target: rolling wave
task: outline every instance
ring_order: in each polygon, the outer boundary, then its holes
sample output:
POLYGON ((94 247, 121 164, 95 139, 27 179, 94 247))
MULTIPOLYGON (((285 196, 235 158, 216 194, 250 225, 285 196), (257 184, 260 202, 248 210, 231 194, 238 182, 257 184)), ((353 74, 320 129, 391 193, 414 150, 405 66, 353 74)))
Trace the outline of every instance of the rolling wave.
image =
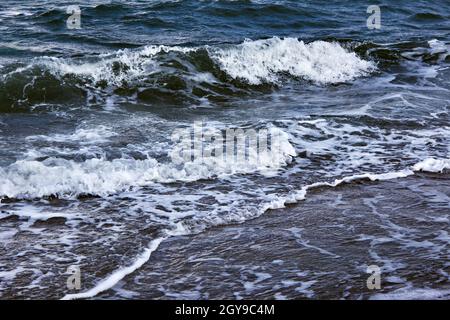
MULTIPOLYGON (((0 168, 0 198, 29 199, 44 197, 55 197, 68 198, 86 195, 104 196, 129 189, 133 187, 142 187, 154 183, 168 183, 180 181, 186 182, 225 176, 228 175, 258 172, 262 173, 278 169, 290 162, 296 151, 289 141, 289 135, 280 129, 273 127, 268 132, 274 144, 276 139, 277 148, 272 151, 263 154, 251 149, 247 158, 232 157, 233 159, 211 155, 192 159, 184 157, 172 157, 173 161, 161 162, 153 158, 139 159, 122 158, 110 160, 99 158, 88 159, 82 162, 54 157, 47 158, 43 161, 31 160, 26 159, 17 161, 6 168, 0 168)), ((174 146, 171 153, 181 153, 180 146, 174 146)))
POLYGON ((307 44, 294 38, 274 38, 252 41, 248 40, 241 44, 218 47, 147 46, 139 50, 124 49, 112 54, 104 54, 97 57, 78 60, 53 57, 34 58, 29 65, 11 66, 4 68, 1 77, 3 81, 0 87, 0 110, 4 112, 22 111, 33 105, 41 103, 75 103, 85 99, 91 91, 135 97, 143 102, 154 103, 162 102, 170 104, 189 103, 204 98, 214 100, 222 97, 227 98, 266 86, 272 87, 281 86, 288 81, 305 81, 318 85, 325 85, 352 81, 358 77, 367 75, 376 69, 375 63, 364 60, 335 42, 315 41, 307 44))
POLYGON ((376 44, 333 40, 327 41, 318 40, 306 43, 295 38, 283 38, 273 37, 265 40, 247 40, 240 44, 234 45, 187 47, 180 46, 150 45, 137 50, 123 49, 113 53, 81 58, 40 57, 32 59, 29 64, 11 64, 0 67, 0 112, 25 112, 40 104, 51 104, 72 105, 84 102, 93 95, 108 96, 114 95, 130 99, 136 99, 146 104, 191 105, 202 101, 219 102, 267 90, 273 90, 292 82, 307 85, 325 86, 352 82, 361 77, 372 75, 398 67, 402 62, 406 64, 413 62, 430 65, 446 61, 450 58, 448 45, 435 39, 421 44, 398 44, 382 46, 376 44))

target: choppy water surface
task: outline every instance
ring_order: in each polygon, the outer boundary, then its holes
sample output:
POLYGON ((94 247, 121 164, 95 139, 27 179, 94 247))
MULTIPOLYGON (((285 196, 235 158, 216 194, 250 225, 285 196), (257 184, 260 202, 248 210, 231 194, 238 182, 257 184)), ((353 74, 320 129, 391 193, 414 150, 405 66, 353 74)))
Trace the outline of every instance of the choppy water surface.
MULTIPOLYGON (((239 266, 239 274, 218 270, 228 283, 226 298, 315 298, 393 297, 404 288, 418 294, 413 297, 449 296, 449 191, 445 171, 450 168, 450 3, 446 1, 381 1, 381 30, 367 29, 367 2, 321 1, 5 1, 0 8, 0 298, 59 298, 66 297, 203 298, 223 296, 206 285, 215 275, 207 273, 185 282, 151 287, 157 274, 160 280, 171 274, 182 280, 188 269, 162 263, 171 257, 180 262, 179 254, 169 252, 184 235, 195 242, 213 227, 247 221, 273 209, 296 203, 291 215, 312 219, 308 225, 296 226, 286 220, 286 230, 302 246, 329 255, 352 262, 352 266, 328 268, 324 277, 313 266, 321 263, 321 257, 302 254, 297 258, 311 265, 309 270, 275 268, 289 289, 275 284, 258 292, 236 279, 249 272, 262 283, 269 278, 257 268, 272 261, 249 260, 242 250, 221 251, 222 259, 237 251, 232 263, 239 266), (262 163, 250 157, 244 161, 221 162, 211 156, 198 161, 174 162, 172 155, 176 146, 171 136, 180 129, 190 128, 201 120, 205 130, 264 129, 279 135, 279 152, 262 163), (363 267, 377 262, 395 286, 375 295, 359 291, 350 280, 365 275, 363 267), (324 197, 319 190, 344 184, 362 189, 358 182, 397 179, 402 183, 367 184, 367 190, 355 192, 355 196, 302 206, 305 197, 324 197), (82 291, 66 289, 67 267, 78 266, 82 272, 82 291), (67 6, 77 4, 81 7, 81 29, 66 29, 67 6), (314 206, 327 213, 334 205, 340 224, 326 223, 327 217, 314 219, 314 206), (366 217, 371 222, 345 247, 346 227, 355 228, 366 217), (310 234, 334 234, 343 245, 326 247, 310 234), (420 282, 404 269, 416 270, 425 259, 433 265, 420 282), (416 176, 421 170, 437 173, 425 189, 416 176), (384 257, 377 245, 392 242, 396 257, 384 257), (364 255, 352 241, 369 241, 364 255), (416 250, 426 250, 423 260, 411 258, 416 250), (415 189, 421 206, 409 205, 415 189), (377 189, 385 187, 395 189, 395 197, 377 189), (344 289, 336 291, 331 279, 337 279, 344 289), (405 214, 392 220, 396 210, 408 210, 405 214), (160 256, 158 246, 170 256, 160 256), (187 290, 197 280, 200 287, 187 290), (430 227, 421 230, 419 220, 430 227), (301 275, 302 281, 289 279, 301 275)), ((204 241, 208 249, 211 238, 220 243, 232 235, 240 246, 254 246, 250 234, 258 231, 257 218, 247 227, 226 230, 204 241)), ((185 262, 197 259, 196 243, 179 248, 185 262)), ((280 252, 284 242, 268 242, 262 233, 259 244, 271 252, 280 252)), ((260 222, 271 225, 269 216, 260 222)))

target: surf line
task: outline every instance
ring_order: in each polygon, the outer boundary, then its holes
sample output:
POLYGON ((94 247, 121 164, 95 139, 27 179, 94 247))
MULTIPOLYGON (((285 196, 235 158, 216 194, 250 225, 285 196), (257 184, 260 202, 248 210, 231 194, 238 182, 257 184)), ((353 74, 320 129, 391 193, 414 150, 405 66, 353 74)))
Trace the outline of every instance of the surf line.
POLYGON ((388 180, 407 177, 413 175, 417 172, 421 171, 426 172, 431 172, 435 173, 450 169, 450 159, 440 159, 428 158, 417 163, 409 168, 398 171, 377 174, 367 173, 349 176, 337 179, 333 182, 318 182, 304 186, 301 189, 291 193, 284 197, 279 197, 267 203, 264 207, 264 211, 284 208, 286 204, 294 204, 305 199, 308 190, 320 187, 335 187, 344 183, 348 183, 354 181, 367 179, 371 181, 379 181, 388 180))
MULTIPOLYGON (((307 190, 322 186, 331 187, 335 187, 341 184, 359 180, 368 179, 372 181, 379 181, 388 180, 406 177, 413 175, 417 172, 421 171, 430 172, 442 172, 446 169, 450 169, 450 159, 437 159, 429 158, 420 162, 409 168, 399 171, 376 174, 367 173, 349 176, 339 179, 337 179, 333 182, 319 182, 304 186, 296 192, 285 197, 274 200, 264 205, 258 216, 269 210, 284 208, 286 204, 296 203, 306 198, 307 190)), ((127 267, 118 270, 114 272, 106 278, 98 283, 95 287, 85 292, 65 295, 61 300, 69 300, 89 298, 94 297, 100 293, 110 289, 126 276, 132 273, 141 267, 149 260, 151 255, 159 246, 163 241, 173 236, 189 234, 180 221, 173 230, 166 230, 166 236, 152 240, 149 245, 140 256, 136 259, 134 263, 127 267)))
POLYGON ((102 280, 94 287, 84 292, 72 294, 68 294, 61 298, 61 300, 70 300, 91 298, 94 297, 100 293, 110 289, 116 285, 120 281, 125 277, 140 268, 150 259, 151 255, 159 246, 163 241, 173 236, 179 235, 183 235, 187 233, 186 231, 179 222, 174 230, 166 230, 166 236, 155 239, 150 242, 149 246, 145 249, 143 253, 138 256, 133 263, 129 266, 115 271, 106 278, 102 280))

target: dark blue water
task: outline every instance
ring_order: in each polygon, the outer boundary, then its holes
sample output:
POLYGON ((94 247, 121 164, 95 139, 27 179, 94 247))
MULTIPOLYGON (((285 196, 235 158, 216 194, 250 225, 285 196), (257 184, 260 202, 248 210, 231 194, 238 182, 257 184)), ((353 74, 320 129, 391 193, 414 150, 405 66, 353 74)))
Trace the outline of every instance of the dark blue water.
MULTIPOLYGON (((155 297, 130 286, 124 291, 115 279, 133 283, 135 271, 148 264, 158 245, 176 236, 199 234, 215 226, 243 222, 288 204, 302 201, 308 189, 343 178, 349 183, 362 178, 381 180, 415 175, 419 171, 443 172, 450 167, 450 1, 263 1, 3 1, 0 5, 0 254, 0 297, 62 298, 69 292, 65 285, 67 267, 79 266, 83 273, 83 297, 93 297, 104 290, 105 297, 155 297), (173 155, 180 151, 175 134, 181 129, 193 134, 199 124, 205 132, 224 134, 230 129, 268 130, 271 149, 277 151, 256 160, 249 151, 245 159, 228 161, 214 156, 175 161, 173 155), (367 28, 368 5, 379 5, 381 17, 379 30, 367 28), (80 29, 67 28, 67 9, 71 4, 80 6, 80 29)), ((448 233, 442 233, 426 250, 425 259, 435 260, 441 278, 433 282, 437 290, 448 289, 448 267, 442 259, 442 252, 448 251, 448 233)), ((433 205, 444 209, 443 230, 448 230, 448 198, 447 192, 435 192, 433 205)), ((395 264, 379 257, 378 262, 391 272, 407 264, 409 248, 395 264)), ((314 297, 314 287, 306 293, 300 289, 294 297, 314 297)), ((321 283, 320 292, 332 284, 321 283)), ((401 243, 405 249, 415 242, 401 243)), ((276 296, 276 289, 265 297, 276 296)), ((174 293, 165 297, 184 297, 174 293)))

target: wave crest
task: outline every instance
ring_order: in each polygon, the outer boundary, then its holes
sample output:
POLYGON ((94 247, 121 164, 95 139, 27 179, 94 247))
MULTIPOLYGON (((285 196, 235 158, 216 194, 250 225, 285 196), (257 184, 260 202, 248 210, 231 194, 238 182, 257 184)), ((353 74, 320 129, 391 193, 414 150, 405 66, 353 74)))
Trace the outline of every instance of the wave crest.
POLYGON ((284 81, 296 79, 306 80, 319 85, 351 81, 360 76, 366 75, 376 68, 374 63, 359 58, 356 53, 349 51, 336 42, 315 41, 307 44, 295 38, 282 38, 275 37, 266 40, 246 41, 237 45, 210 47, 191 47, 152 45, 136 50, 124 49, 113 53, 79 59, 69 59, 58 57, 44 57, 36 58, 28 65, 21 65, 13 70, 2 69, 0 88, 0 110, 8 112, 45 103, 63 104, 79 102, 95 94, 128 96, 136 98, 146 103, 173 105, 184 105, 199 102, 205 99, 212 101, 226 101, 238 95, 244 95, 259 89, 261 85, 280 86, 284 81))
POLYGON ((336 42, 315 41, 307 44, 295 38, 288 38, 282 39, 276 37, 266 40, 246 41, 238 46, 226 49, 220 49, 212 50, 213 57, 225 72, 235 79, 242 79, 253 85, 258 85, 264 83, 279 83, 282 73, 322 84, 326 84, 349 81, 366 74, 375 69, 375 65, 371 62, 360 59, 354 52, 349 52, 336 42))
MULTIPOLYGON (((135 187, 142 187, 156 183, 189 182, 236 174, 259 173, 272 172, 288 164, 295 155, 295 150, 289 141, 289 135, 280 129, 273 127, 269 130, 271 137, 277 137, 278 152, 267 153, 268 158, 259 159, 254 154, 246 159, 237 158, 233 161, 213 156, 199 158, 178 163, 170 162, 161 162, 151 157, 141 160, 130 158, 118 158, 110 161, 104 158, 93 158, 81 162, 54 157, 47 158, 43 161, 31 160, 19 160, 5 168, 0 168, 0 198, 31 199, 51 196, 66 197, 70 198, 85 195, 105 196, 135 187)), ((74 137, 87 136, 93 137, 91 132, 81 131, 77 133, 74 137)))

